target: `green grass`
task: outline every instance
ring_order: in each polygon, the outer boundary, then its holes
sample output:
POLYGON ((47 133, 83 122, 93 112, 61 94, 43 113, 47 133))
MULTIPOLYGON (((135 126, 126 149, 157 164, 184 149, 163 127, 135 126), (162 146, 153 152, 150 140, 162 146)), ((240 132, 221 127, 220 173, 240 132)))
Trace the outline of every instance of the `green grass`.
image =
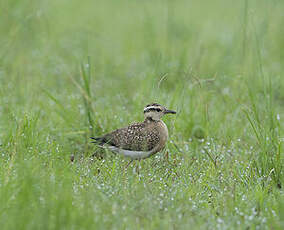
POLYGON ((11 0, 0 2, 0 214, 0 229, 194 229, 284 229, 283 123, 284 115, 284 2, 280 0, 215 0, 211 1, 185 0, 168 1, 162 0, 142 1, 126 0, 66 1, 11 0), (98 135, 143 119, 143 107, 150 102, 157 102, 178 111, 177 116, 165 117, 164 121, 168 125, 170 136, 165 151, 141 162, 138 176, 135 164, 123 170, 128 161, 109 152, 102 152, 90 143, 90 135, 98 135), (74 162, 69 160, 74 154, 74 162))

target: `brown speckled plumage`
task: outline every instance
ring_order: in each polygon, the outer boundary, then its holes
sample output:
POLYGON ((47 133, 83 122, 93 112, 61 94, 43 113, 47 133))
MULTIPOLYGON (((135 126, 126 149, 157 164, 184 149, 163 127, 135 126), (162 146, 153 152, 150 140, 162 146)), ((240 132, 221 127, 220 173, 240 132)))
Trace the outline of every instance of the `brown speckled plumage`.
POLYGON ((162 128, 160 124, 161 121, 152 121, 146 120, 141 123, 135 123, 129 126, 124 128, 118 129, 110 133, 103 136, 103 142, 107 143, 116 147, 128 150, 139 151, 148 151, 152 150, 155 146, 159 144, 160 140, 163 139, 161 135, 165 135, 165 131, 162 128))
POLYGON ((127 127, 121 128, 113 131, 101 137, 93 138, 95 142, 101 145, 106 145, 115 147, 119 149, 132 151, 151 152, 149 155, 151 155, 160 151, 164 148, 168 137, 168 130, 166 126, 162 120, 156 118, 162 116, 167 113, 175 113, 174 111, 168 110, 158 104, 154 103, 153 104, 147 105, 144 110, 145 118, 144 122, 131 124, 127 127))

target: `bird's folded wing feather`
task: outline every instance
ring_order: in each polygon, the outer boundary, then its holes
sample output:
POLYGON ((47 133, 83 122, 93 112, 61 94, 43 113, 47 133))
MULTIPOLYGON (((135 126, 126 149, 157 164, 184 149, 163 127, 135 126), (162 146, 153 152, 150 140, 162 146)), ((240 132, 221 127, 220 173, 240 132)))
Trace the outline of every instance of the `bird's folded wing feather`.
POLYGON ((151 150, 159 143, 160 139, 158 130, 155 128, 148 127, 147 124, 143 123, 137 123, 124 128, 118 129, 102 137, 103 138, 105 143, 122 149, 136 151, 149 151, 151 150))

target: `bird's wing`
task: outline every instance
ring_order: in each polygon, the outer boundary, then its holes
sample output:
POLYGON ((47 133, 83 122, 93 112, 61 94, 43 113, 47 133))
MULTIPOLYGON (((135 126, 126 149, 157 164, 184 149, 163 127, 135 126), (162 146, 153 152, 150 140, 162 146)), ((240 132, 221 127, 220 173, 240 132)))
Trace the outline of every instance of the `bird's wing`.
POLYGON ((105 143, 122 149, 136 151, 149 151, 151 150, 159 143, 160 139, 159 133, 157 129, 153 127, 151 129, 144 123, 136 123, 124 128, 118 129, 108 134, 104 135, 101 139, 103 144, 105 143))

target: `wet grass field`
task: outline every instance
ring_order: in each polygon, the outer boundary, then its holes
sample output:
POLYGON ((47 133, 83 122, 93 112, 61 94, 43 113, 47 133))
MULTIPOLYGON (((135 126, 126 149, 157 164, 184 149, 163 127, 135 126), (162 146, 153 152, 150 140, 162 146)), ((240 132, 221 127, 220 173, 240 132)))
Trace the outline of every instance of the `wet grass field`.
POLYGON ((69 0, 8 0, 0 2, 0 223, 1 229, 157 229, 284 229, 284 196, 283 192, 284 134, 284 2, 280 0, 215 0, 209 1, 187 0, 94 0, 79 1, 69 0), (129 160, 98 148, 91 143, 90 136, 98 136, 136 121, 142 121, 144 105, 155 102, 177 111, 177 115, 164 118, 169 130, 169 139, 165 150, 148 159, 132 164, 124 170, 129 160))

